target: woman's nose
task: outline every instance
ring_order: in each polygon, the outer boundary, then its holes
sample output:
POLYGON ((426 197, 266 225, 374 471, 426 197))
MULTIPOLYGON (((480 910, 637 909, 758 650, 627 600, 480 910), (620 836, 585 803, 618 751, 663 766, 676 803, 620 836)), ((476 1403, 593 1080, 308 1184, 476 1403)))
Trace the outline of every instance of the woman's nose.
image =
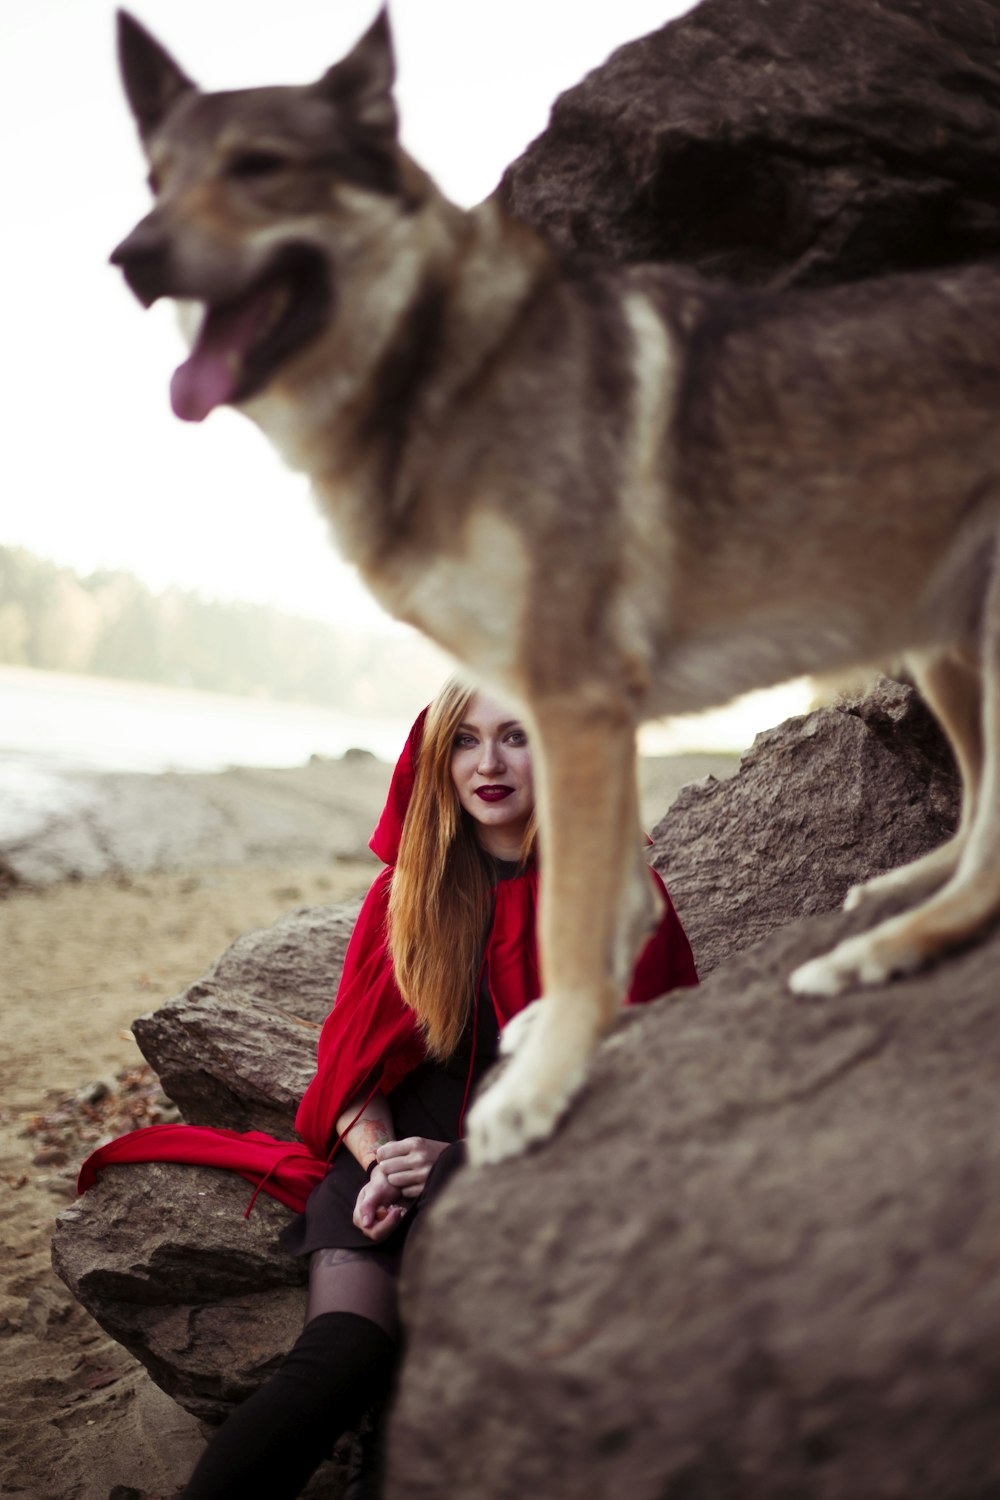
POLYGON ((482 746, 479 768, 480 774, 484 775, 495 774, 503 765, 503 760, 499 744, 489 739, 484 739, 482 746))

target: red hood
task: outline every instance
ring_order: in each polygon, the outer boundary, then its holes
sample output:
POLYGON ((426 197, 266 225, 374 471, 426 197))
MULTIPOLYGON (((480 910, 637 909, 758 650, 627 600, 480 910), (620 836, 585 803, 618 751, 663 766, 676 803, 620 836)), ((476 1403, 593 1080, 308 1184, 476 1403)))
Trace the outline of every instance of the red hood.
POLYGON ((409 733, 405 746, 398 759, 391 780, 385 805, 369 842, 369 847, 384 864, 391 866, 397 862, 404 822, 414 787, 416 760, 421 745, 427 707, 418 715, 409 733))

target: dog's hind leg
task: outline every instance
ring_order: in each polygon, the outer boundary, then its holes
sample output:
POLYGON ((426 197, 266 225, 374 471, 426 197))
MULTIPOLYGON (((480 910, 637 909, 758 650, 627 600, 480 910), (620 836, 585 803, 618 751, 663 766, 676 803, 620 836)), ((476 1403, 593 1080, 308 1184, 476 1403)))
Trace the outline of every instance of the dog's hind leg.
MULTIPOLYGON (((969 814, 958 834, 958 862, 949 880, 937 893, 916 907, 875 927, 870 932, 845 940, 830 953, 802 965, 789 979, 792 990, 802 994, 835 995, 857 984, 880 984, 895 974, 907 973, 977 936, 988 923, 1000 916, 1000 571, 996 557, 982 618, 981 769, 969 814)), ((975 760, 968 767, 970 777, 975 769, 975 760)))
POLYGON ((959 771, 962 791, 961 820, 955 835, 921 858, 849 889, 843 905, 848 911, 859 907, 871 900, 890 893, 905 894, 916 900, 926 896, 954 874, 967 840, 977 806, 983 761, 982 730, 982 683, 979 665, 966 653, 958 649, 912 653, 906 661, 924 698, 936 715, 951 744, 959 771))
MULTIPOLYGON (((625 883, 636 878, 635 722, 630 706, 598 688, 531 705, 541 832, 540 950, 545 994, 533 1009, 531 1024, 522 1029, 512 1062, 470 1111, 468 1139, 472 1163, 501 1160, 548 1136, 580 1087, 593 1049, 618 1015, 623 992, 613 972, 625 961, 617 949, 625 883)), ((639 925, 632 921, 633 943, 638 941, 639 925)))

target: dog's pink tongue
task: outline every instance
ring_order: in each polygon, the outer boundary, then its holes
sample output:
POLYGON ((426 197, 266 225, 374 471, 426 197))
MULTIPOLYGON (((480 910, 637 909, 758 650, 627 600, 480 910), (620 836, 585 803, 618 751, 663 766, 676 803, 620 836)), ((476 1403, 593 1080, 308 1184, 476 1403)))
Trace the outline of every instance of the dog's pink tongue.
POLYGON ((173 411, 182 421, 201 422, 218 406, 233 399, 242 377, 244 357, 266 324, 269 304, 273 292, 261 291, 239 302, 208 310, 191 355, 175 372, 171 381, 170 392, 173 411))

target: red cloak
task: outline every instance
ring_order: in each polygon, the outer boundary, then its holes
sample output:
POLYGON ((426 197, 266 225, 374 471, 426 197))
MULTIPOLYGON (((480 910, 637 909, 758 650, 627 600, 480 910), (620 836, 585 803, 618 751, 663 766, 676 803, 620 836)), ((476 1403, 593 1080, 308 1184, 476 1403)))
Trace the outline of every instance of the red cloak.
MULTIPOLYGON (((387 1096, 426 1057, 419 1026, 396 986, 386 938, 387 902, 404 819, 413 788, 414 759, 422 734, 424 714, 418 716, 393 774, 387 801, 369 845, 386 866, 369 890, 350 940, 336 1001, 320 1032, 316 1072, 301 1101, 295 1123, 300 1142, 279 1141, 261 1132, 242 1133, 199 1126, 163 1125, 136 1130, 98 1149, 82 1164, 76 1189, 84 1193, 103 1166, 145 1160, 173 1161, 222 1167, 236 1172, 292 1209, 301 1210, 313 1187, 321 1180, 339 1143, 335 1123, 351 1098, 380 1091, 387 1096)), ((534 862, 513 878, 497 883, 493 917, 485 948, 484 969, 500 1028, 541 992, 535 932, 538 876, 534 862)), ((698 983, 689 943, 659 875, 649 871, 666 898, 662 920, 638 960, 626 1003, 645 1003, 674 988, 698 983)))

